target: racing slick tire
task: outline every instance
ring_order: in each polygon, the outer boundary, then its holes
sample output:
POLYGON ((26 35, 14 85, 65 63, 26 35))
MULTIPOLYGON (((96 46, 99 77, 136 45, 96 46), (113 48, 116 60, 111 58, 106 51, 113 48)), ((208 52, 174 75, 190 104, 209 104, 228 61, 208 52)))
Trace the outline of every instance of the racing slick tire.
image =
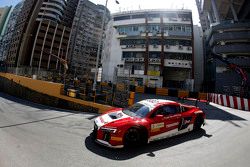
POLYGON ((201 127, 204 122, 204 117, 203 119, 202 115, 197 115, 197 117, 196 117, 194 122, 194 126, 193 130, 195 131, 201 129, 201 127))
POLYGON ((124 136, 124 143, 125 147, 139 146, 147 143, 147 135, 146 130, 142 129, 144 128, 137 127, 133 127, 129 129, 128 129, 124 136))

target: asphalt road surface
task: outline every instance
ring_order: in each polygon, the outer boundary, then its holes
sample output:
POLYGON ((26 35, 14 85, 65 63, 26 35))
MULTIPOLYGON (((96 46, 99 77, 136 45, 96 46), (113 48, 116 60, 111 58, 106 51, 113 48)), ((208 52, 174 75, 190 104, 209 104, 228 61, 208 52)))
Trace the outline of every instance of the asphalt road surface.
POLYGON ((0 167, 135 167, 160 167, 205 166, 209 167, 222 166, 231 167, 240 166, 249 166, 250 162, 249 154, 250 146, 250 113, 218 106, 214 104, 209 105, 199 104, 202 109, 206 112, 207 116, 206 125, 197 133, 190 133, 156 142, 138 148, 122 149, 114 150, 95 144, 91 139, 90 135, 94 119, 97 115, 92 113, 74 112, 52 108, 18 99, 2 93, 0 93, 0 167))

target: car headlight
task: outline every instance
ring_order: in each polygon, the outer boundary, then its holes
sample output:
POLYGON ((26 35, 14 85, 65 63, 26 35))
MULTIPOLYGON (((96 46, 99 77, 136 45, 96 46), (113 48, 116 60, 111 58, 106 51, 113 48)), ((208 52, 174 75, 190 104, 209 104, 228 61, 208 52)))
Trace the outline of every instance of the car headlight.
POLYGON ((116 133, 117 129, 112 127, 101 127, 100 129, 105 132, 116 133))

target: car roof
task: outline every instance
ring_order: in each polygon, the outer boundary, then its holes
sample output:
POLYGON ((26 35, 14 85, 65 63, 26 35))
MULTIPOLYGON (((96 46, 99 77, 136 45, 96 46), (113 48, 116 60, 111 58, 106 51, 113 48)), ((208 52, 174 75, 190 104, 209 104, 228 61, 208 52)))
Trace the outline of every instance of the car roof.
POLYGON ((179 104, 177 102, 169 100, 159 99, 146 99, 139 102, 139 103, 143 104, 147 106, 150 106, 150 108, 153 108, 159 105, 164 104, 179 104))

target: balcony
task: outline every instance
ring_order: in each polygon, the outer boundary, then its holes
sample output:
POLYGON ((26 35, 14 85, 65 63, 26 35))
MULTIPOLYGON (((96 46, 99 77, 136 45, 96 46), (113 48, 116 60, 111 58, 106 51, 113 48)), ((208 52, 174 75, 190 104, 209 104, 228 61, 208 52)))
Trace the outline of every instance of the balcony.
POLYGON ((186 20, 182 18, 163 18, 163 23, 171 23, 186 24, 191 24, 191 20, 186 19, 188 20, 186 20))
POLYGON ((226 45, 217 45, 212 48, 213 52, 219 54, 233 55, 236 54, 236 55, 239 54, 246 54, 250 55, 250 44, 230 44, 226 45))
POLYGON ((127 37, 127 34, 122 32, 120 33, 118 33, 117 38, 123 38, 127 37))
POLYGON ((160 65, 161 63, 161 59, 153 58, 149 58, 149 64, 156 64, 160 65))
POLYGON ((164 62, 164 66, 167 67, 171 67, 186 68, 192 68, 192 61, 184 60, 167 59, 165 59, 164 62))
POLYGON ((164 47, 164 51, 166 52, 181 53, 187 53, 192 54, 192 47, 190 46, 174 45, 175 46, 171 45, 165 45, 164 47))
POLYGON ((122 69, 118 69, 117 76, 122 77, 128 76, 133 77, 141 77, 141 75, 144 75, 144 70, 134 70, 134 74, 132 74, 132 70, 130 69, 126 69, 120 68, 122 69))
POLYGON ((131 52, 136 51, 140 51, 145 52, 146 50, 146 45, 142 44, 143 45, 121 45, 121 49, 125 51, 133 51, 131 52))
POLYGON ((130 25, 131 23, 136 24, 145 24, 146 23, 145 18, 141 18, 139 19, 135 19, 123 20, 115 21, 113 22, 114 28, 115 26, 126 25, 130 25))
POLYGON ((154 51, 161 52, 161 45, 149 45, 149 51, 154 51))
POLYGON ((160 18, 148 18, 148 23, 160 23, 160 21, 161 23, 160 18))
POLYGON ((176 31, 168 31, 168 36, 181 37, 186 37, 191 38, 192 37, 192 33, 190 32, 176 31))
POLYGON ((210 46, 211 46, 217 43, 222 41, 225 42, 244 41, 248 41, 250 38, 250 31, 246 32, 241 32, 235 31, 237 32, 229 32, 219 33, 213 34, 209 42, 210 46))
POLYGON ((134 58, 134 62, 139 63, 144 63, 144 58, 134 58))

